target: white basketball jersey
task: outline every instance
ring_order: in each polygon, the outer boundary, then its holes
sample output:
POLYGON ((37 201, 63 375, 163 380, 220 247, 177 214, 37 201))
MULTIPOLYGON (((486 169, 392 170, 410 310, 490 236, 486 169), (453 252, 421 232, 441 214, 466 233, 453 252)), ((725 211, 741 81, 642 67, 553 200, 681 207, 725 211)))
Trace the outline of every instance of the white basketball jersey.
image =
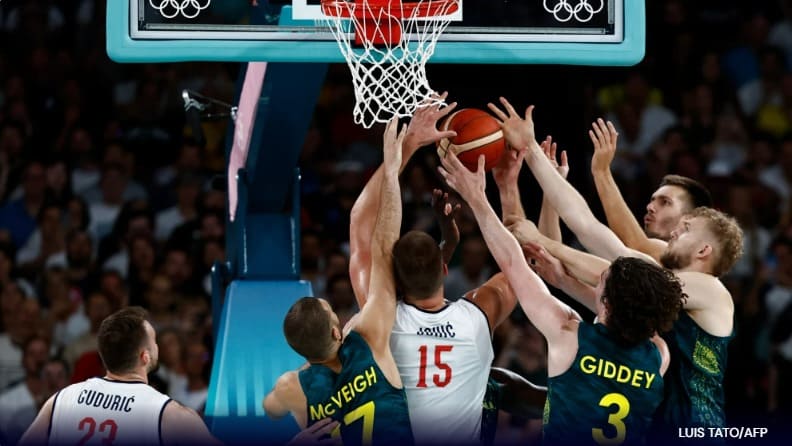
POLYGON ((436 312, 426 311, 400 301, 397 307, 396 319, 390 340, 390 346, 406 390, 410 419, 416 444, 467 444, 480 443, 480 432, 482 417, 482 406, 491 364, 494 356, 487 318, 481 309, 463 298, 436 312))
POLYGON ((49 441, 50 445, 100 445, 107 444, 120 445, 161 444, 161 421, 164 410, 171 398, 140 382, 127 382, 113 381, 102 378, 92 378, 83 382, 70 385, 59 392, 55 398, 50 424, 49 441))

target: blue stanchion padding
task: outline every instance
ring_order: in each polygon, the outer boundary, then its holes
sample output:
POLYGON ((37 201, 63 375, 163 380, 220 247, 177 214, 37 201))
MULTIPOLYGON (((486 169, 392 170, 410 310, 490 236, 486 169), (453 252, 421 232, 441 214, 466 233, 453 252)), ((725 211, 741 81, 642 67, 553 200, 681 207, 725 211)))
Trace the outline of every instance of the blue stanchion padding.
POLYGON ((283 319, 289 307, 299 298, 313 295, 310 283, 305 281, 254 281, 236 280, 229 285, 220 319, 210 383, 205 412, 206 421, 212 433, 227 444, 254 444, 258 445, 283 444, 299 430, 290 415, 278 421, 271 420, 265 416, 261 402, 282 373, 299 368, 306 361, 288 346, 282 332, 283 319))
POLYGON ((253 279, 277 279, 298 278, 300 271, 297 237, 299 237, 299 220, 295 221, 291 214, 261 213, 247 216, 245 243, 246 259, 244 266, 238 271, 242 277, 253 279))

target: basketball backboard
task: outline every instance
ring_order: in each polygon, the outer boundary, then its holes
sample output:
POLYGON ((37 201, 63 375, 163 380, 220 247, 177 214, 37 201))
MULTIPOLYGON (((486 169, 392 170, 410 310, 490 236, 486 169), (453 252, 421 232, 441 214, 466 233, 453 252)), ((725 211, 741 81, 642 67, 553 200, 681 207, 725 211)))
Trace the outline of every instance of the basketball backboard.
MULTIPOLYGON (((251 6, 250 0, 107 0, 107 51, 111 58, 120 62, 229 61, 314 62, 345 62, 329 27, 316 24, 321 17, 319 0, 258 0, 258 6, 251 6)), ((440 38, 431 63, 547 64, 606 65, 632 65, 642 60, 645 43, 645 6, 643 0, 461 0, 462 4, 451 24, 440 38)))

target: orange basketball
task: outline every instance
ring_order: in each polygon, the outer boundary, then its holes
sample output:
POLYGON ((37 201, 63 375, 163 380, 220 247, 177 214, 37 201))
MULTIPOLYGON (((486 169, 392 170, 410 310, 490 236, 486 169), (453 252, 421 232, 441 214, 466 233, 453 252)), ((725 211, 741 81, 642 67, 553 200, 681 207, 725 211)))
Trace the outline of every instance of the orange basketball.
POLYGON ((447 151, 452 151, 469 170, 476 171, 479 155, 485 155, 485 170, 488 171, 497 164, 505 148, 505 140, 498 121, 487 112, 477 109, 467 108, 456 111, 445 119, 439 129, 443 131, 452 130, 456 132, 457 136, 440 140, 437 144, 437 152, 441 158, 446 156, 447 151))

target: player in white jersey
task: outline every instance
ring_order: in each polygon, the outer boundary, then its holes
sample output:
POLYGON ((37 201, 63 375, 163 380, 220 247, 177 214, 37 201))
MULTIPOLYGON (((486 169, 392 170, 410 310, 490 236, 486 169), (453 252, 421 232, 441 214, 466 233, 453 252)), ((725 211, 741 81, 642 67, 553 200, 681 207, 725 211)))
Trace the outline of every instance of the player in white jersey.
POLYGON ((421 301, 408 302, 400 301, 397 307, 397 316, 391 337, 391 349, 404 383, 409 383, 407 394, 411 420, 417 443, 424 444, 479 443, 482 417, 482 405, 489 376, 489 370, 494 357, 487 318, 480 308, 466 299, 455 302, 443 302, 437 311, 423 310, 421 301))
POLYGON ((98 332, 98 349, 107 373, 103 378, 94 378, 68 386, 48 399, 18 445, 98 445, 102 444, 125 445, 183 444, 199 445, 220 444, 210 433, 197 413, 185 407, 149 386, 147 375, 157 366, 158 354, 155 331, 146 318, 146 311, 138 307, 129 307, 112 314, 103 321, 98 332))
MULTIPOLYGON (((446 270, 444 254, 449 254, 426 233, 413 231, 400 238, 393 250, 394 273, 403 301, 398 304, 396 320, 391 337, 390 346, 406 391, 415 444, 476 444, 480 442, 483 401, 493 355, 491 340, 492 330, 509 315, 516 305, 516 297, 501 273, 457 302, 446 301, 443 290, 443 280, 446 270)), ((383 174, 381 166, 367 184, 352 209, 350 228, 350 274, 356 297, 361 308, 365 305, 371 266, 370 248, 383 174)), ((456 103, 445 107, 423 107, 416 112, 409 125, 403 146, 402 169, 418 148, 445 137, 455 136, 455 132, 436 130, 436 122, 454 109, 456 103)), ((456 231, 444 231, 444 235, 456 231)))

